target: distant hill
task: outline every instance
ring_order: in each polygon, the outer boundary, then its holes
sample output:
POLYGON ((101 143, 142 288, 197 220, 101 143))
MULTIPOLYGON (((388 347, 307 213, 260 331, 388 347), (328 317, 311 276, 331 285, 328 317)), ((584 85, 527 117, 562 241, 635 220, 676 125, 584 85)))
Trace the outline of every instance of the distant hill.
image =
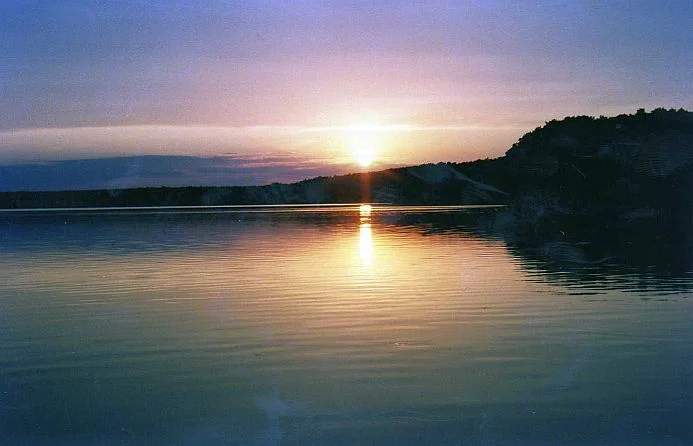
POLYGON ((161 187, 81 191, 0 193, 0 208, 123 206, 333 203, 372 201, 402 204, 508 204, 514 215, 524 223, 538 227, 544 222, 566 216, 610 215, 615 218, 638 219, 690 211, 692 199, 689 194, 693 185, 693 113, 683 110, 667 110, 659 108, 647 113, 642 109, 633 114, 599 118, 580 116, 551 121, 523 136, 501 158, 462 163, 439 163, 392 169, 376 172, 317 178, 290 184, 274 184, 262 186, 208 187, 161 187))
POLYGON ((134 206, 259 205, 283 204, 381 202, 400 204, 472 204, 503 203, 508 200, 508 194, 492 185, 482 183, 467 176, 453 163, 440 163, 393 169, 377 172, 361 173, 329 177, 318 177, 290 184, 275 183, 261 186, 201 187, 150 187, 142 188, 76 191, 12 192, 0 192, 0 208, 101 207, 134 206))

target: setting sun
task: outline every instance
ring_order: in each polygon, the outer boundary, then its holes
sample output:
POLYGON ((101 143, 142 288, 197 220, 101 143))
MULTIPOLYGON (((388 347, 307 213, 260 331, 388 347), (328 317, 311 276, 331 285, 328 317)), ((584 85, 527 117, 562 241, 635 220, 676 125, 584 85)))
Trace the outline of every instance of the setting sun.
POLYGON ((347 128, 347 136, 346 148, 351 154, 354 160, 361 166, 365 168, 370 166, 375 160, 380 143, 380 127, 373 125, 355 125, 347 128))
POLYGON ((374 155, 373 148, 368 145, 364 145, 353 150, 353 154, 356 161, 363 167, 367 167, 373 163, 374 159, 374 155))

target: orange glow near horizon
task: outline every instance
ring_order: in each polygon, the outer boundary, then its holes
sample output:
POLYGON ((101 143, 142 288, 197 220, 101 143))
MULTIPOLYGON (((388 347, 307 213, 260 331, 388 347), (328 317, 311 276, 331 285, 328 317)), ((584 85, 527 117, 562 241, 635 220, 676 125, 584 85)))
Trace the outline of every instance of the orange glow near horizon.
POLYGON ((308 125, 262 125, 233 127, 194 125, 140 125, 0 130, 0 157, 13 162, 30 163, 38 161, 68 160, 150 155, 191 156, 190 147, 197 147, 194 156, 237 159, 243 170, 266 176, 264 182, 291 182, 299 178, 280 178, 272 168, 300 174, 304 170, 312 170, 317 175, 329 175, 353 172, 354 165, 364 169, 390 164, 405 165, 444 161, 469 161, 490 156, 500 156, 525 130, 517 128, 501 128, 455 125, 392 124, 394 118, 388 118, 389 123, 381 124, 375 119, 363 120, 367 124, 338 125, 331 123, 308 125), (104 147, 94 154, 93 147, 104 147), (326 172, 318 171, 322 166, 326 172))

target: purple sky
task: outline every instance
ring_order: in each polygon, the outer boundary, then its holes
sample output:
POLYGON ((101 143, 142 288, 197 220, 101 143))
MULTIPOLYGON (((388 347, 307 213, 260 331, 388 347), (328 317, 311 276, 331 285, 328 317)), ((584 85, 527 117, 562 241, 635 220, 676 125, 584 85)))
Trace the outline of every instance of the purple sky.
POLYGON ((302 167, 328 174, 359 170, 352 153, 360 143, 374 152, 376 168, 394 164, 469 160, 502 155, 521 135, 551 119, 580 114, 605 115, 634 112, 638 108, 693 108, 693 1, 673 1, 425 1, 176 1, 6 0, 0 3, 0 165, 132 155, 163 155, 292 160, 279 164, 251 167, 261 181, 300 176, 302 167))

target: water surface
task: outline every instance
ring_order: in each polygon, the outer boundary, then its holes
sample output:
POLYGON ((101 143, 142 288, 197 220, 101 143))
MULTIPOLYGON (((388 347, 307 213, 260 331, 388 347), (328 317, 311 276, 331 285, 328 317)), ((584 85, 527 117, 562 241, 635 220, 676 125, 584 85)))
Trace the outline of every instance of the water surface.
POLYGON ((0 218, 0 439, 3 444, 79 445, 310 444, 684 444, 693 443, 693 316, 691 271, 668 274, 626 267, 607 258, 597 263, 575 257, 571 247, 551 246, 532 251, 466 224, 485 208, 406 208, 345 206, 316 208, 132 209, 1 213, 0 218))

